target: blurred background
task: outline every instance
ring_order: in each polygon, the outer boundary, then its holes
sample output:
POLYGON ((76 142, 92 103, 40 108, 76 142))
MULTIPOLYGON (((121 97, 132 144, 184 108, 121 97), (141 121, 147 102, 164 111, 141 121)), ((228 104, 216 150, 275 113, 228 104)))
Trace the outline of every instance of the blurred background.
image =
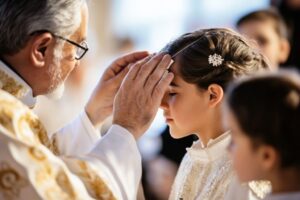
MULTIPOLYGON (((53 133, 76 117, 83 109, 86 102, 106 67, 118 56, 137 50, 147 50, 151 52, 157 52, 167 43, 184 33, 201 28, 216 27, 227 27, 235 29, 235 25, 238 19, 249 12, 270 7, 270 5, 277 6, 284 16, 290 23, 296 39, 299 34, 298 26, 295 22, 298 16, 300 0, 275 1, 266 0, 164 0, 89 0, 90 17, 88 38, 89 50, 87 55, 83 60, 78 68, 76 68, 68 80, 63 98, 59 100, 50 100, 45 97, 38 97, 38 102, 35 111, 45 123, 49 133, 53 133)), ((174 141, 169 135, 161 111, 159 111, 155 120, 151 127, 139 142, 141 152, 143 157, 145 170, 143 177, 144 191, 148 199, 167 199, 175 175, 179 164, 185 152, 185 148, 190 146, 195 138, 191 137, 174 141)), ((298 56, 293 56, 297 59, 290 59, 289 65, 298 65, 298 56)), ((299 52, 297 48, 298 40, 293 40, 294 55, 299 52)), ((109 120, 103 129, 109 127, 109 120)))

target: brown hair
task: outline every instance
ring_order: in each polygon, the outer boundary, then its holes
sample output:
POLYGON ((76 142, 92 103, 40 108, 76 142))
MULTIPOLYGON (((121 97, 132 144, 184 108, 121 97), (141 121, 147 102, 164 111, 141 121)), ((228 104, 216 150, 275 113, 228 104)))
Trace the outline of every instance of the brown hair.
POLYGON ((276 74, 269 74, 257 76, 246 80, 236 82, 229 87, 227 103, 229 108, 236 118, 242 130, 252 141, 254 147, 264 144, 270 145, 278 151, 282 167, 296 167, 300 168, 300 150, 299 146, 300 136, 299 130, 300 108, 300 76, 293 72, 280 72, 276 74))
POLYGON ((269 8, 271 9, 265 9, 252 12, 244 16, 237 21, 236 26, 238 27, 245 23, 249 22, 250 21, 269 21, 273 23, 274 29, 278 36, 281 38, 289 39, 289 35, 287 26, 283 18, 278 11, 274 8, 269 8))
POLYGON ((204 29, 182 35, 182 36, 168 44, 162 51, 164 51, 171 55, 176 57, 175 61, 179 63, 179 73, 184 80, 189 83, 195 84, 200 88, 207 89, 208 86, 213 83, 219 84, 224 90, 229 82, 235 78, 244 75, 251 74, 264 68, 269 68, 263 56, 248 44, 247 40, 237 33, 228 29, 216 28, 214 29, 204 29), (221 65, 215 66, 209 63, 209 56, 215 54, 219 55, 224 59, 221 65))

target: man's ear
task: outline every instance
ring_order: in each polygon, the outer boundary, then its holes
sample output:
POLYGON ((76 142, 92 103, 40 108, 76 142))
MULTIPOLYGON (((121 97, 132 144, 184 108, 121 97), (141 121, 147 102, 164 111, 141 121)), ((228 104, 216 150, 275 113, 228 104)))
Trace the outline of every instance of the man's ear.
POLYGON ((281 39, 280 43, 280 47, 279 62, 281 64, 286 62, 289 56, 291 47, 290 46, 290 45, 287 39, 281 39))
POLYGON ((36 36, 34 36, 31 42, 31 49, 30 56, 32 64, 37 67, 44 67, 46 63, 47 57, 47 53, 46 55, 47 50, 49 50, 54 39, 54 37, 49 33, 43 33, 36 36))
POLYGON ((220 85, 216 84, 213 84, 209 85, 209 86, 207 90, 209 94, 209 103, 211 106, 215 106, 219 104, 222 101, 224 94, 223 88, 220 85))
POLYGON ((272 147, 268 145, 262 145, 259 149, 259 158, 261 162, 260 161, 262 168, 263 166, 264 171, 269 171, 276 167, 279 162, 279 157, 277 151, 272 147))

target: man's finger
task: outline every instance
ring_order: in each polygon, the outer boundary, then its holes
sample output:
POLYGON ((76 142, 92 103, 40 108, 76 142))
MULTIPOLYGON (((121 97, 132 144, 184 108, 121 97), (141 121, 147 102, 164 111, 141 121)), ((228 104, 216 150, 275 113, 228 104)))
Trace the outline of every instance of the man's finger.
POLYGON ((134 78, 132 79, 137 79, 137 77, 140 81, 141 79, 141 77, 139 77, 140 72, 143 70, 144 70, 144 66, 148 65, 146 64, 149 63, 150 60, 158 54, 154 53, 145 58, 139 61, 137 61, 138 65, 139 65, 139 69, 134 78))
POLYGON ((149 56, 137 62, 131 66, 130 67, 129 71, 127 75, 127 79, 134 80, 135 80, 135 79, 137 76, 138 72, 139 72, 141 67, 151 59, 153 55, 149 55, 149 56))
POLYGON ((162 78, 162 77, 167 70, 167 69, 171 62, 172 61, 170 56, 169 55, 165 55, 163 59, 161 61, 157 66, 156 68, 148 78, 144 86, 144 87, 146 90, 153 91, 154 89, 154 88, 162 78))
POLYGON ((142 51, 138 52, 134 52, 121 57, 115 60, 112 65, 113 69, 116 74, 120 72, 123 68, 127 66, 128 64, 133 63, 142 59, 148 56, 150 54, 146 51, 142 51))
MULTIPOLYGON (((117 74, 116 78, 118 81, 118 83, 121 83, 124 78, 128 72, 129 72, 132 67, 137 67, 137 66, 133 66, 135 65, 139 65, 138 66, 138 68, 150 60, 155 54, 152 54, 140 60, 135 63, 131 63, 118 74, 117 74)), ((137 74, 138 72, 134 73, 132 74, 134 80, 136 76, 133 75, 137 74)))
POLYGON ((128 73, 130 69, 131 68, 124 68, 121 72, 117 74, 117 75, 114 79, 114 81, 117 81, 115 82, 117 86, 118 85, 119 88, 124 78, 128 73))
POLYGON ((165 94, 165 93, 168 88, 174 77, 174 74, 171 72, 165 71, 164 75, 155 87, 152 93, 152 98, 156 100, 154 101, 159 101, 160 103, 162 99, 165 94))
POLYGON ((156 55, 148 61, 143 67, 142 65, 140 72, 138 74, 138 79, 143 82, 144 82, 144 85, 147 80, 146 80, 155 69, 161 61, 163 59, 164 55, 164 53, 161 53, 156 55))

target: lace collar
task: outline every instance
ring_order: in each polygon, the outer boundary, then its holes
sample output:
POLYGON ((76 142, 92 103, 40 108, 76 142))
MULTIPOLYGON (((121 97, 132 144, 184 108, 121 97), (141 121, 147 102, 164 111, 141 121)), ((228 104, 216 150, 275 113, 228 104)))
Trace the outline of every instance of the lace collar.
POLYGON ((190 156, 192 160, 197 160, 206 161, 204 160, 210 161, 214 160, 220 157, 221 156, 228 154, 227 153, 226 149, 230 142, 231 137, 230 132, 229 130, 218 137, 214 139, 210 139, 205 148, 204 144, 200 141, 202 140, 195 141, 191 147, 187 148, 187 152, 189 156, 190 156))
POLYGON ((286 199, 291 200, 299 200, 300 198, 300 191, 298 192, 293 192, 285 193, 281 193, 270 195, 269 195, 264 199, 267 200, 288 200, 286 199))
POLYGON ((9 93, 17 98, 25 104, 30 107, 34 107, 34 106, 36 102, 36 98, 33 97, 33 95, 31 87, 18 75, 12 70, 3 62, 0 59, 0 89, 1 89, 9 93))

